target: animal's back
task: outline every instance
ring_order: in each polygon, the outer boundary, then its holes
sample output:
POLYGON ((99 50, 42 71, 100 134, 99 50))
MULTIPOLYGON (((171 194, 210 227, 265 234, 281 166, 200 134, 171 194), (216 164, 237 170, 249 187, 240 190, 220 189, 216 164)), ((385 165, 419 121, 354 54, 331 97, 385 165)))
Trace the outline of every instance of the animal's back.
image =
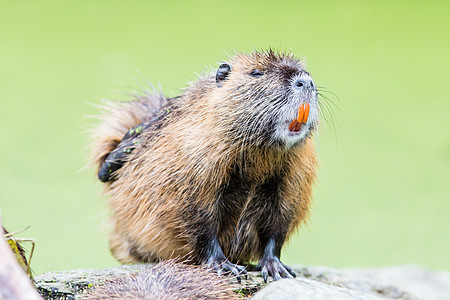
POLYGON ((112 151, 113 151, 122 140, 124 136, 130 129, 143 123, 157 119, 162 110, 168 103, 167 99, 164 95, 155 93, 145 93, 142 95, 136 95, 133 101, 120 102, 112 101, 106 101, 101 107, 102 113, 100 118, 101 122, 93 131, 91 136, 93 141, 91 162, 100 168, 106 157, 112 151))

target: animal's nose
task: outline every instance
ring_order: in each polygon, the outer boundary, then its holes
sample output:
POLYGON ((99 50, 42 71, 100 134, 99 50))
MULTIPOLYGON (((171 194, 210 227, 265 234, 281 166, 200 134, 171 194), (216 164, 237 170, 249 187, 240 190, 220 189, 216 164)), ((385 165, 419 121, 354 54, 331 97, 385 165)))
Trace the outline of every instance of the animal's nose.
POLYGON ((312 79, 310 78, 299 78, 295 80, 294 84, 294 88, 297 89, 301 90, 304 89, 314 89, 314 83, 312 79))

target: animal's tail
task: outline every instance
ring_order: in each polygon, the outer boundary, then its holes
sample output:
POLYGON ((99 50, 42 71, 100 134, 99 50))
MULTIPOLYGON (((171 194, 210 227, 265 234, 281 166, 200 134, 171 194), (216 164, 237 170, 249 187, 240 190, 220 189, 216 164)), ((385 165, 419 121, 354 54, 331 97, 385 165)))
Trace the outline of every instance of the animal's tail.
POLYGON ((98 118, 101 123, 91 131, 92 143, 91 149, 92 149, 90 162, 100 169, 109 153, 115 149, 122 140, 124 136, 130 129, 155 118, 162 107, 166 105, 167 99, 161 94, 150 94, 136 95, 135 100, 123 102, 115 101, 106 101, 100 106, 101 114, 98 118))

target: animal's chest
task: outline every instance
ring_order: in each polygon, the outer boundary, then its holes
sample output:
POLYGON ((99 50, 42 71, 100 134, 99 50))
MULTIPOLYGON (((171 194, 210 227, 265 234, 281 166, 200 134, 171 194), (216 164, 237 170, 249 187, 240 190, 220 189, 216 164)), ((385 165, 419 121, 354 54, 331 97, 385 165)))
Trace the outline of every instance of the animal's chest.
POLYGON ((219 229, 228 231, 238 229, 240 223, 245 219, 252 218, 251 214, 259 209, 263 210, 269 200, 271 202, 277 201, 277 194, 279 190, 281 182, 279 175, 272 174, 268 176, 262 176, 257 179, 237 170, 230 177, 228 181, 222 188, 219 193, 218 201, 219 229))
POLYGON ((220 225, 224 227, 234 227, 238 222, 241 215, 246 208, 249 201, 253 198, 255 189, 258 184, 244 177, 239 174, 233 173, 226 185, 223 186, 218 197, 218 209, 220 225))

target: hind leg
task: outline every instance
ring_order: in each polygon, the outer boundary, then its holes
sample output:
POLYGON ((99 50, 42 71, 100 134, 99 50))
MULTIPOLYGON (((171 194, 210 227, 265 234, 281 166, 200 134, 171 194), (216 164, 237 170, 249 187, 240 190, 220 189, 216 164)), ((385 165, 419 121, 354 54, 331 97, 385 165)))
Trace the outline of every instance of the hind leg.
POLYGON ((131 263, 154 262, 158 262, 158 257, 152 255, 152 252, 146 250, 141 247, 135 242, 126 234, 116 229, 111 232, 110 236, 109 243, 110 250, 114 257, 120 262, 124 264, 131 263))

